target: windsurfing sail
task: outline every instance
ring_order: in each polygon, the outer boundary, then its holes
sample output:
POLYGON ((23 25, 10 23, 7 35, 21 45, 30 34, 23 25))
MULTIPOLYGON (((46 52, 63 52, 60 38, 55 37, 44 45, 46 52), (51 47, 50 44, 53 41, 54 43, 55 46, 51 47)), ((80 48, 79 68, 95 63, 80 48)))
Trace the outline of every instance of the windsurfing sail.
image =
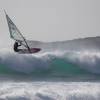
POLYGON ((21 33, 16 26, 12 21, 9 16, 8 16, 6 12, 5 13, 6 17, 9 29, 10 35, 10 37, 18 42, 19 42, 27 48, 30 53, 31 53, 30 47, 29 47, 27 42, 25 38, 21 33))

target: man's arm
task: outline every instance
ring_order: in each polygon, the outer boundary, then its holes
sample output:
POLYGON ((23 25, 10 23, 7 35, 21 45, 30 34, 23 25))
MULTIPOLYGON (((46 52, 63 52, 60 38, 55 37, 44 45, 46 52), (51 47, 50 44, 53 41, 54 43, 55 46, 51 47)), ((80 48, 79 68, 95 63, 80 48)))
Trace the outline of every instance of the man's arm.
POLYGON ((21 46, 21 44, 21 43, 17 45, 20 46, 21 46))

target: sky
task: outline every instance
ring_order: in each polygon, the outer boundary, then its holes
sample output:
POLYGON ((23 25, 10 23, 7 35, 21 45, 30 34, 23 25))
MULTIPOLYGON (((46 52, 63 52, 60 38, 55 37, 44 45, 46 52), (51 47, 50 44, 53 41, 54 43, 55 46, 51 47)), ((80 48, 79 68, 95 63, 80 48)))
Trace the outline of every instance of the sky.
POLYGON ((53 41, 60 41, 73 39, 78 38, 91 37, 100 36, 100 0, 0 0, 0 48, 5 47, 13 44, 13 40, 11 40, 9 36, 9 32, 6 20, 5 14, 3 10, 5 9, 7 13, 12 20, 17 26, 21 32, 26 38, 27 39, 31 40, 46 41, 44 42, 53 41))

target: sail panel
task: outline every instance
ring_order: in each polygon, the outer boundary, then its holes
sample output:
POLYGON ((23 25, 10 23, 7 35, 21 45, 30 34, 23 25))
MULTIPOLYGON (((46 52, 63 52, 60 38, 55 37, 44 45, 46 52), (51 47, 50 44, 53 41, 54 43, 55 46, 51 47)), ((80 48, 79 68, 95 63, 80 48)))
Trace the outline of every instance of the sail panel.
POLYGON ((16 26, 12 21, 6 13, 6 15, 7 21, 10 33, 11 38, 13 38, 15 40, 22 42, 24 42, 24 39, 20 32, 16 26))

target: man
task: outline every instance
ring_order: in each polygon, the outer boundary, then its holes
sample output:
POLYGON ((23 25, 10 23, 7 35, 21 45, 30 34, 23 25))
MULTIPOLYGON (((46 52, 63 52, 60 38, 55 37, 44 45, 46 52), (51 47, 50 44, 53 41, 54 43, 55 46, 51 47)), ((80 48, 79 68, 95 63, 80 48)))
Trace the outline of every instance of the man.
POLYGON ((16 41, 14 44, 14 50, 15 52, 26 53, 31 53, 29 54, 34 53, 36 53, 40 51, 42 49, 38 48, 31 48, 31 50, 28 46, 27 48, 29 49, 20 49, 17 47, 21 46, 21 42, 19 45, 19 42, 16 41))
POLYGON ((17 40, 14 44, 14 50, 15 52, 19 52, 21 50, 17 48, 22 45, 20 44, 18 44, 17 40))

